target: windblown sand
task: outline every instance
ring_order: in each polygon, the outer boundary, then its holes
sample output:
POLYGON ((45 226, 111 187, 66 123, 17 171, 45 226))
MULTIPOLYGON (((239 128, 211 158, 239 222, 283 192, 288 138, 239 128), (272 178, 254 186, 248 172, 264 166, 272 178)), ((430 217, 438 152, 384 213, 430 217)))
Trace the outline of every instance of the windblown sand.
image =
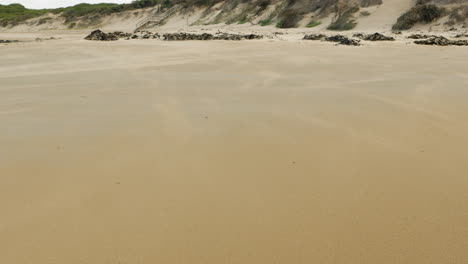
POLYGON ((412 263, 468 263, 468 49, 464 47, 430 47, 392 43, 371 44, 361 47, 335 46, 329 43, 288 41, 196 42, 122 41, 107 43, 83 41, 81 36, 64 36, 61 40, 1 45, 0 53, 0 264, 128 264, 315 263, 378 264, 412 263))

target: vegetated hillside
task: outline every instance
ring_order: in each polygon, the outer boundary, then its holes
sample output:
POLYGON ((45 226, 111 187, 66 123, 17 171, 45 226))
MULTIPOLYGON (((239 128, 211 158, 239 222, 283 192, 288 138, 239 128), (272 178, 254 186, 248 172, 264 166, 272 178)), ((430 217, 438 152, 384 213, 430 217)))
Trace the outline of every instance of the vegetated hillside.
POLYGON ((0 26, 5 27, 12 27, 24 23, 28 23, 28 20, 43 16, 43 17, 35 22, 39 25, 49 22, 54 19, 63 19, 62 23, 69 25, 75 25, 79 22, 84 22, 85 25, 98 24, 102 18, 112 14, 155 6, 161 2, 160 0, 137 0, 129 4, 112 4, 108 3, 94 4, 88 4, 84 3, 69 7, 64 8, 36 10, 32 9, 28 9, 19 4, 0 5, 0 26))
POLYGON ((53 10, 44 9, 42 10, 35 10, 27 9, 23 6, 19 4, 12 4, 10 5, 0 5, 0 26, 4 26, 13 25, 32 18, 40 16, 53 11, 53 10))
POLYGON ((333 30, 349 30, 354 28, 360 23, 373 23, 372 16, 381 16, 386 15, 385 9, 389 6, 398 2, 407 4, 408 9, 403 10, 398 14, 392 14, 390 18, 391 24, 388 28, 395 30, 406 30, 422 24, 436 24, 447 28, 457 25, 463 27, 468 26, 468 0, 307 0, 138 0, 128 4, 80 4, 72 7, 49 10, 29 10, 20 5, 16 4, 5 6, 0 5, 0 26, 9 28, 24 24, 31 26, 39 26, 45 24, 59 25, 63 28, 81 28, 96 27, 102 24, 110 16, 122 15, 122 19, 129 16, 131 10, 135 16, 143 8, 155 8, 139 15, 146 16, 159 10, 164 10, 173 6, 179 6, 182 10, 172 16, 182 15, 189 16, 197 13, 196 18, 190 25, 225 24, 248 24, 264 26, 275 26, 279 28, 310 27, 318 27, 333 30))

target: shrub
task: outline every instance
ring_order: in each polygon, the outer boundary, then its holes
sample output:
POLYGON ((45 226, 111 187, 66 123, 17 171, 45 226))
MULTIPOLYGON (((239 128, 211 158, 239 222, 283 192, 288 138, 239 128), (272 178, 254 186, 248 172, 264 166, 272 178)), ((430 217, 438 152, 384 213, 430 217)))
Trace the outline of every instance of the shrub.
POLYGON ((244 24, 249 21, 248 20, 247 15, 246 14, 245 16, 244 16, 239 20, 238 24, 244 24))
POLYGON ((82 3, 84 4, 80 4, 70 7, 64 8, 64 9, 61 16, 65 17, 66 18, 66 22, 68 22, 78 17, 82 17, 86 15, 103 15, 112 13, 116 12, 120 12, 116 9, 120 9, 120 5, 114 4, 90 4, 82 3))
POLYGON ((417 0, 416 5, 422 5, 427 4, 432 1, 430 0, 417 0))
POLYGON ((162 2, 158 0, 136 0, 138 1, 134 1, 127 5, 128 8, 131 9, 135 9, 151 7, 155 6, 160 3, 162 2))
POLYGON ((39 19, 38 23, 37 24, 37 25, 41 25, 46 23, 51 20, 53 19, 51 17, 48 17, 44 18, 39 19))
POLYGON ((12 4, 8 5, 0 5, 0 26, 6 26, 9 24, 16 24, 23 21, 36 17, 43 15, 51 11, 47 9, 41 10, 37 10, 27 9, 20 4, 12 4))
MULTIPOLYGON (((105 3, 101 4, 80 4, 73 6, 64 8, 36 10, 32 9, 28 9, 19 4, 4 5, 0 5, 0 25, 5 26, 9 24, 16 24, 23 21, 49 13, 58 14, 66 18, 67 23, 72 21, 76 18, 90 15, 98 17, 104 15, 130 10, 151 7, 163 2, 163 0, 137 0, 127 4, 109 4, 105 3)), ((203 0, 194 0, 197 1, 205 1, 203 0)))
POLYGON ((298 22, 302 19, 302 15, 298 10, 294 9, 286 9, 280 16, 280 20, 277 24, 276 27, 281 28, 292 28, 297 27, 298 22))
POLYGON ((339 17, 330 25, 328 27, 329 30, 335 30, 339 31, 344 30, 350 30, 354 28, 357 24, 355 20, 352 19, 353 14, 359 11, 359 7, 351 7, 346 11, 339 17))
POLYGON ((167 7, 172 6, 176 4, 181 4, 185 7, 188 8, 192 7, 211 6, 221 1, 222 0, 171 0, 165 0, 163 1, 168 2, 170 3, 166 5, 167 7))
POLYGON ((259 12, 263 11, 264 10, 271 4, 270 0, 261 0, 257 2, 256 5, 256 6, 260 7, 260 11, 259 12))
POLYGON ((260 21, 259 20, 259 24, 262 26, 266 26, 272 24, 273 20, 272 22, 272 19, 265 19, 260 21))
POLYGON ((434 21, 445 15, 446 11, 445 8, 440 8, 435 5, 429 4, 431 5, 418 5, 412 8, 401 16, 398 19, 396 23, 392 28, 394 30, 406 30, 412 28, 415 24, 420 23, 424 23, 426 24, 434 21))
POLYGON ((305 26, 308 28, 310 28, 315 27, 322 24, 321 23, 320 21, 311 21, 310 23, 305 26))

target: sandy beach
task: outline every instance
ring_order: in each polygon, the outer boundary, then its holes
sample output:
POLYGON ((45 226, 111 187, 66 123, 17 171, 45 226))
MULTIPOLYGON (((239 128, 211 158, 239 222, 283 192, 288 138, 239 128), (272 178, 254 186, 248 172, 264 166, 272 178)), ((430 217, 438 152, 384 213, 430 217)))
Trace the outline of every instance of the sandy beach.
POLYGON ((150 40, 95 42, 83 40, 84 35, 76 33, 0 33, 0 39, 17 39, 25 42, 0 45, 0 263, 23 264, 163 264, 280 263, 415 264, 468 263, 468 231, 468 48, 420 46, 399 42, 370 43, 360 47, 337 46, 327 42, 269 40, 235 41, 187 41, 173 42, 150 40), (39 42, 29 41, 39 37, 52 35, 59 39, 39 42))

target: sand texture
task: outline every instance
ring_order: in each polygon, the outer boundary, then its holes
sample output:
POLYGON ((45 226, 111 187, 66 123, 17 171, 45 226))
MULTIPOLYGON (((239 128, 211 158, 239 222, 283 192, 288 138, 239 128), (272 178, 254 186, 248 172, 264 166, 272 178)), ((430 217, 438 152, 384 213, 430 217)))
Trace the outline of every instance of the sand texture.
MULTIPOLYGON (((145 40, 106 42, 85 41, 82 34, 54 35, 61 39, 39 42, 25 42, 0 45, 0 264, 220 264, 227 263, 260 264, 286 263, 407 264, 468 264, 468 49, 464 47, 439 47, 408 45, 402 42, 371 43, 361 47, 346 47, 324 42, 275 40, 172 42, 145 40)), ((35 34, 1 33, 0 39, 35 39, 35 34)))

